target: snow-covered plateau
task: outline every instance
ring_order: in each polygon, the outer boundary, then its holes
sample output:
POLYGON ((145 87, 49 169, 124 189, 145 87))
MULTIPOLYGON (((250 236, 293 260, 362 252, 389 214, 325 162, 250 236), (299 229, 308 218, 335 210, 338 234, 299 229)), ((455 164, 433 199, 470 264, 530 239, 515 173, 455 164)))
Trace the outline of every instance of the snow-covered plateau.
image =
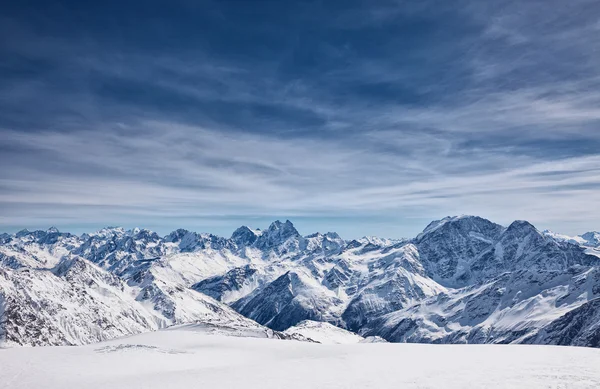
POLYGON ((361 343, 328 345, 290 340, 268 339, 249 332, 245 337, 232 337, 217 329, 208 335, 203 326, 180 326, 172 328, 84 346, 64 347, 13 348, 0 350, 0 388, 21 389, 41 388, 52 389, 84 388, 88 389, 236 388, 258 389, 283 388, 478 388, 600 388, 600 350, 577 347, 502 345, 437 345, 425 344, 361 343))

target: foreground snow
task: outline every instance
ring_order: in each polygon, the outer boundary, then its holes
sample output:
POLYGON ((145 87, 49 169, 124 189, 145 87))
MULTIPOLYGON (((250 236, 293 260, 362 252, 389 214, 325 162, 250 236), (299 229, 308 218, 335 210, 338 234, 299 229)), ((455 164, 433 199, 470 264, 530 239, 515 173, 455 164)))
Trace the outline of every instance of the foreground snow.
POLYGON ((67 347, 16 348, 0 350, 0 388, 112 388, 186 388, 199 387, 222 388, 363 388, 368 387, 445 388, 600 388, 600 349, 549 346, 497 345, 435 345, 391 343, 328 345, 288 340, 226 336, 219 331, 187 326, 84 346, 67 347))

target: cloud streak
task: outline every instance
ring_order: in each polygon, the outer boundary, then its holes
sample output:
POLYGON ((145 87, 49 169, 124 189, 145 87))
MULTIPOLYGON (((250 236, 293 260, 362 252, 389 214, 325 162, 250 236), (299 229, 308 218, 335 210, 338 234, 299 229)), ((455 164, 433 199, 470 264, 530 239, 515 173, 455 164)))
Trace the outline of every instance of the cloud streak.
MULTIPOLYGON (((489 2, 461 2, 460 6, 436 7, 431 1, 415 6, 394 2, 355 2, 315 7, 292 2, 289 9, 245 8, 205 2, 200 12, 180 4, 157 21, 150 6, 132 35, 105 31, 108 8, 99 10, 87 27, 72 19, 82 10, 70 4, 35 15, 17 7, 3 17, 3 29, 14 38, 0 41, 2 79, 0 83, 0 160, 6 168, 0 171, 0 226, 10 229, 58 224, 69 226, 146 223, 162 231, 181 225, 211 227, 233 228, 238 222, 266 216, 300 218, 309 229, 342 229, 352 236, 368 233, 396 236, 416 234, 425 219, 460 213, 480 214, 505 223, 520 217, 570 234, 596 228, 600 212, 590 205, 600 197, 600 91, 599 53, 592 49, 600 7, 589 1, 552 8, 544 2, 507 2, 500 8, 489 2), (198 25, 179 13, 187 10, 204 21, 198 25), (73 22, 71 29, 59 28, 56 23, 73 22), (37 28, 24 15, 41 22, 37 28), (230 27, 229 36, 219 32, 230 27)), ((128 11, 114 17, 117 28, 125 30, 128 11)))

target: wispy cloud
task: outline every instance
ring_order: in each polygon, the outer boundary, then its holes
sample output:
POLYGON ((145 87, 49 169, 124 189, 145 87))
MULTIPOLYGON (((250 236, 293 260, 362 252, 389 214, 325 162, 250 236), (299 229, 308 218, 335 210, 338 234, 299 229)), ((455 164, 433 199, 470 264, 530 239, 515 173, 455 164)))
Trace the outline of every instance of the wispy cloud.
POLYGON ((0 83, 0 160, 5 168, 0 171, 0 225, 10 228, 62 223, 66 225, 147 223, 165 229, 198 217, 227 227, 241 219, 269 215, 304 218, 308 227, 332 229, 351 220, 373 220, 345 230, 352 234, 390 232, 384 235, 413 235, 423 226, 406 223, 406 218, 430 218, 460 213, 481 214, 505 223, 521 217, 566 232, 579 232, 596 227, 600 212, 590 205, 600 197, 600 91, 599 55, 593 48, 600 9, 594 2, 580 0, 574 6, 539 2, 462 2, 458 5, 437 7, 431 1, 408 6, 403 2, 359 2, 309 9, 294 3, 289 11, 259 9, 255 20, 239 24, 240 11, 213 4, 199 26, 179 15, 160 18, 161 37, 151 30, 153 17, 141 20, 140 30, 156 41, 102 31, 102 14, 97 15, 97 29, 76 24, 71 31, 55 24, 72 20, 75 10, 57 9, 36 28, 18 9, 3 18, 4 39, 0 42, 1 68, 6 77, 0 83), (216 31, 229 26, 231 36, 218 35, 216 31), (186 33, 191 37, 188 41, 168 40, 186 33), (278 17, 290 23, 287 29, 273 19, 278 17))

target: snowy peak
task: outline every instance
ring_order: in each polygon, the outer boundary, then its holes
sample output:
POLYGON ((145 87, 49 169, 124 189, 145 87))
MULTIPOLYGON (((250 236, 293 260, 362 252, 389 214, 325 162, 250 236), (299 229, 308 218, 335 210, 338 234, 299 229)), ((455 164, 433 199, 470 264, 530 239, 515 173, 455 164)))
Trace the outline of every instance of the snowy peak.
POLYGON ((570 236, 556 233, 547 229, 542 231, 542 235, 549 237, 554 240, 558 242, 565 242, 578 245, 585 245, 586 241, 580 236, 570 236))
POLYGON ((600 232, 592 231, 594 232, 588 232, 580 236, 585 242, 584 244, 587 246, 594 247, 600 247, 600 232))
POLYGON ((403 241, 403 239, 394 239, 382 238, 374 236, 365 236, 357 240, 359 242, 365 244, 370 244, 381 247, 384 247, 392 245, 399 243, 403 241))
POLYGON ((238 247, 243 247, 252 245, 257 239, 261 234, 257 231, 253 230, 246 226, 241 226, 233 232, 231 238, 238 247))
POLYGON ((254 246, 261 250, 268 250, 275 249, 280 254, 286 254, 290 252, 298 251, 300 249, 302 237, 291 222, 287 220, 283 223, 278 220, 270 225, 268 229, 264 231, 256 240, 254 246))
POLYGON ((424 239, 427 235, 437 233, 437 234, 456 233, 480 233, 492 237, 497 236, 503 229, 503 227, 486 219, 476 216, 463 215, 459 216, 449 216, 439 220, 431 222, 416 239, 418 241, 424 239))
POLYGON ((533 234, 542 235, 541 232, 536 229, 532 224, 527 221, 523 220, 514 220, 504 232, 508 235, 513 234, 524 235, 533 234))
POLYGON ((164 240, 167 242, 173 243, 177 243, 181 241, 185 235, 186 236, 187 235, 191 232, 185 229, 178 229, 174 231, 173 231, 166 236, 165 236, 164 240))
POLYGON ((284 239, 295 236, 300 236, 299 232, 296 229, 291 221, 287 220, 283 223, 278 220, 272 223, 267 230, 266 233, 272 235, 277 235, 284 239))
POLYGON ((497 240, 504 231, 503 227, 480 217, 470 216, 460 216, 456 217, 449 217, 430 223, 421 234, 417 236, 414 242, 418 249, 420 259, 428 274, 435 280, 445 285, 450 286, 464 285, 470 282, 469 265, 483 252, 489 249, 497 240))
MULTIPOLYGON (((499 243, 508 245, 519 244, 522 249, 530 248, 531 249, 548 244, 552 245, 556 245, 556 241, 547 237, 530 223, 526 221, 518 220, 510 224, 508 228, 501 234, 498 241, 499 243)), ((518 253, 522 253, 521 249, 518 253)))
POLYGON ((59 240, 69 238, 73 236, 72 234, 68 233, 62 233, 57 230, 54 226, 45 231, 42 230, 30 231, 26 229, 20 231, 15 234, 15 238, 22 241, 29 243, 36 243, 42 245, 51 245, 56 244, 59 240))
POLYGON ((155 232, 145 229, 136 228, 130 231, 132 236, 135 240, 142 240, 148 242, 152 242, 156 243, 160 241, 161 237, 155 232))
POLYGON ((193 252, 199 250, 203 250, 207 249, 218 250, 228 249, 231 250, 234 248, 231 240, 211 234, 193 232, 183 229, 179 229, 167 235, 164 239, 165 242, 177 244, 180 252, 193 252))
POLYGON ((345 241, 335 232, 327 232, 326 234, 322 234, 318 232, 304 237, 306 244, 306 250, 311 251, 315 251, 319 250, 328 251, 339 250, 345 245, 345 241))
POLYGON ((124 228, 115 226, 109 226, 87 235, 91 236, 104 237, 118 236, 125 235, 126 232, 124 228))
POLYGON ((596 248, 596 247, 600 248, 600 232, 593 231, 585 233, 581 235, 575 236, 570 236, 556 233, 552 231, 548 230, 544 230, 542 233, 556 241, 561 242, 567 242, 573 244, 580 245, 585 247, 596 248))

